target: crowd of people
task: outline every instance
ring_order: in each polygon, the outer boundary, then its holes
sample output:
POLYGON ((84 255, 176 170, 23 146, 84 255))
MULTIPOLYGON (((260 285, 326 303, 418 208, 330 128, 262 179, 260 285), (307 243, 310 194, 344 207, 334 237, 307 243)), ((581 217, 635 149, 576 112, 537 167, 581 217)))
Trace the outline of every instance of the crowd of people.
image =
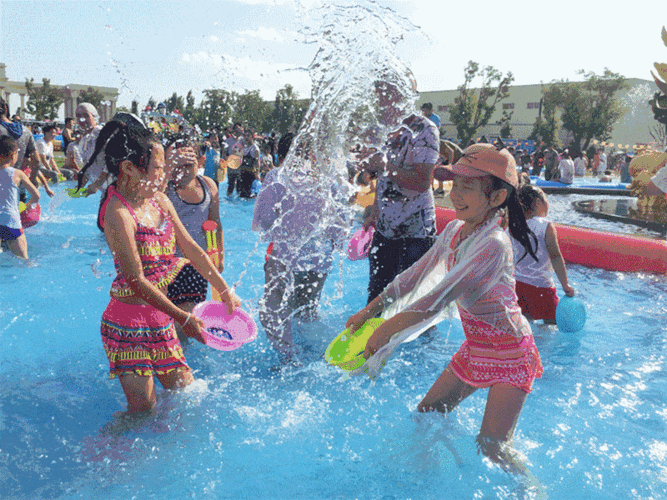
MULTIPOLYGON (((317 172, 287 172, 280 165, 288 155, 294 134, 260 136, 238 122, 233 127, 210 130, 199 138, 183 130, 160 139, 152 128, 130 113, 120 113, 103 126, 93 105, 82 103, 76 109, 75 120, 68 119, 63 134, 65 166, 59 169, 48 146, 53 130, 44 130, 44 145, 35 146, 32 133, 8 118, 7 104, 0 100, 0 238, 18 257, 29 257, 18 206, 24 188, 27 207, 39 202, 39 182, 49 196, 48 171, 77 179, 77 191, 89 196, 101 191, 98 221, 114 260, 116 275, 110 290, 111 299, 101 318, 101 337, 110 365, 110 377, 118 377, 127 400, 129 414, 147 411, 155 406, 155 377, 166 388, 184 387, 194 380, 180 341, 191 337, 203 343, 203 321, 192 312, 195 305, 205 300, 209 282, 232 313, 241 302, 222 277, 225 267, 224 222, 220 217, 220 181, 227 178, 227 197, 256 198, 252 229, 263 232, 270 245, 265 264, 265 287, 259 316, 272 345, 289 363, 295 360, 292 321, 312 321, 336 249, 340 248, 350 227, 344 209, 331 211, 327 200, 348 201, 341 187, 317 181, 317 172), (203 221, 217 223, 216 256, 207 255, 203 221)), ((450 303, 457 305, 467 339, 417 407, 419 411, 449 412, 478 388, 490 388, 478 441, 483 452, 492 458, 501 459, 502 445, 511 439, 523 404, 543 369, 528 321, 554 322, 557 300, 554 272, 567 296, 574 295, 553 226, 547 218, 548 202, 543 191, 521 181, 526 168, 549 179, 569 180, 592 167, 583 153, 572 161, 569 152, 547 147, 529 157, 498 144, 476 143, 455 154, 442 140, 430 106, 406 116, 398 105, 405 97, 395 85, 380 81, 375 84, 382 123, 393 130, 383 144, 356 145, 350 153, 351 177, 361 184, 374 183, 375 199, 368 209, 363 224, 375 229, 369 254, 368 304, 346 322, 352 333, 369 319, 382 315, 389 318, 370 336, 364 355, 371 362, 383 359, 401 331, 425 331, 443 319, 450 303), (457 217, 437 236, 433 181, 435 166, 443 168, 452 185, 450 196, 457 217)), ((664 171, 654 177, 654 186, 666 192, 664 171)), ((596 170, 606 169, 603 152, 592 163, 596 170)))

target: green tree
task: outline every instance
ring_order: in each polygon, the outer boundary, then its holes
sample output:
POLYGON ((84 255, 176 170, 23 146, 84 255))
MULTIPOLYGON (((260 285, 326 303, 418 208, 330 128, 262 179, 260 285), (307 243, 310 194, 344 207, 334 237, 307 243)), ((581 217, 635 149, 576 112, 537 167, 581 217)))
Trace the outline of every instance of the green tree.
POLYGON ((228 91, 220 89, 209 89, 203 91, 204 97, 200 105, 199 113, 195 121, 202 130, 209 130, 214 127, 226 126, 231 123, 235 101, 235 95, 228 91))
POLYGON ((558 137, 561 126, 557 116, 557 107, 555 101, 548 95, 545 87, 543 86, 542 91, 543 97, 540 104, 540 112, 533 126, 529 139, 538 142, 548 144, 546 145, 561 146, 558 137))
POLYGON ((34 79, 26 80, 26 88, 28 96, 28 100, 26 104, 26 110, 33 115, 36 120, 54 120, 57 116, 59 107, 65 101, 61 90, 51 86, 49 79, 43 78, 41 87, 37 87, 34 83, 34 79))
POLYGON ((571 82, 563 80, 553 82, 544 94, 544 100, 553 102, 560 112, 561 126, 572 134, 572 139, 568 145, 575 154, 582 150, 586 150, 593 139, 605 141, 610 139, 614 124, 623 114, 625 110, 617 94, 621 90, 629 88, 624 77, 605 68, 603 75, 597 75, 593 72, 578 71, 585 79, 581 82, 571 82))
POLYGON ((195 107, 195 99, 191 89, 186 96, 186 102, 185 107, 182 114, 185 119, 190 123, 196 123, 196 115, 198 111, 195 107))
POLYGON ((261 98, 259 90, 250 91, 246 90, 243 94, 239 94, 235 96, 235 116, 234 120, 240 122, 256 131, 261 131, 266 123, 267 118, 271 113, 269 104, 261 98))
POLYGON ((92 104, 97 109, 105 99, 104 95, 98 90, 92 87, 89 87, 85 90, 80 92, 79 96, 77 98, 77 104, 85 102, 92 104))
POLYGON ((504 110, 501 119, 497 121, 497 124, 501 126, 500 131, 500 137, 504 139, 511 137, 512 133, 511 119, 513 115, 513 110, 508 113, 507 110, 504 110))
POLYGON ((172 113, 174 110, 178 110, 180 113, 184 113, 185 103, 183 96, 178 96, 176 92, 174 92, 171 97, 165 100, 164 102, 166 106, 168 113, 172 113))
POLYGON ((154 113, 157 109, 157 104, 154 98, 151 96, 148 101, 145 108, 150 108, 154 113))
POLYGON ((464 71, 464 83, 458 87, 459 92, 450 111, 450 119, 456 127, 459 141, 465 146, 471 141, 479 129, 488 124, 498 104, 509 96, 509 88, 514 79, 511 71, 505 75, 491 66, 480 67, 478 63, 470 60, 464 71), (473 88, 473 82, 481 79, 481 84, 479 88, 473 88))
POLYGON ((267 124, 266 129, 275 129, 284 135, 288 130, 298 128, 308 108, 308 100, 298 100, 298 95, 291 85, 287 84, 281 89, 277 91, 273 110, 270 116, 270 124, 267 124))

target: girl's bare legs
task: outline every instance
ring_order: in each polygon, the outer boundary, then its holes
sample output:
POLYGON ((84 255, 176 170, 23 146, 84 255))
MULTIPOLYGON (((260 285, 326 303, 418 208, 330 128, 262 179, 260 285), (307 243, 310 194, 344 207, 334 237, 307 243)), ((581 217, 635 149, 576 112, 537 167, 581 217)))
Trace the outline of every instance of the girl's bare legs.
POLYGON ((286 266, 273 257, 269 257, 264 267, 265 271, 265 288, 259 315, 260 320, 273 347, 281 356, 289 360, 295 355, 295 349, 289 317, 291 311, 288 296, 294 290, 289 290, 291 285, 286 266))
POLYGON ((132 373, 119 376, 119 380, 126 397, 128 404, 127 414, 131 414, 148 411, 152 410, 156 403, 155 384, 152 376, 142 376, 132 373))
MULTIPOLYGON (((156 403, 156 397, 154 376, 142 376, 133 373, 129 373, 118 377, 127 400, 128 404, 127 414, 132 414, 149 411, 153 409, 156 403)), ((184 370, 178 371, 174 370, 166 374, 156 376, 165 389, 181 388, 193 383, 194 379, 190 370, 184 370)))
POLYGON ((13 240, 5 240, 7 246, 11 252, 20 258, 28 260, 27 240, 25 235, 20 235, 17 239, 13 240))
POLYGON ((449 367, 447 367, 432 386, 419 404, 417 408, 419 412, 423 412, 438 411, 443 413, 447 413, 451 411, 463 400, 475 392, 476 388, 469 385, 462 381, 453 374, 449 367))
POLYGON ((532 477, 526 467, 512 452, 508 445, 512 439, 517 422, 527 395, 525 391, 514 387, 503 385, 497 385, 490 387, 481 428, 477 440, 479 450, 487 457, 499 465, 508 472, 521 474, 528 477, 532 477))
POLYGON ((188 370, 175 370, 168 373, 156 376, 165 389, 173 389, 185 387, 193 382, 194 380, 191 370, 187 369, 188 370))

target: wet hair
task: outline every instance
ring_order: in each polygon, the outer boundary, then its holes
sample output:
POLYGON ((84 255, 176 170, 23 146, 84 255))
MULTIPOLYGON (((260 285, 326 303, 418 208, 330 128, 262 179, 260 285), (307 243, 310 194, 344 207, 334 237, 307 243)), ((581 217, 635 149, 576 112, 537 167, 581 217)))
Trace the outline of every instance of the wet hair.
POLYGON ((524 247, 524 253, 518 261, 520 261, 528 255, 532 256, 535 261, 538 261, 536 254, 538 243, 537 237, 529 227, 526 220, 524 211, 518 197, 517 191, 514 187, 497 177, 489 175, 482 178, 482 190, 488 199, 494 191, 503 189, 508 193, 505 201, 496 209, 500 210, 505 209, 506 216, 510 235, 524 247))
POLYGON ((82 188, 85 173, 95 161, 98 155, 104 150, 107 171, 112 174, 119 175, 121 162, 127 160, 131 162, 141 170, 147 172, 153 148, 161 143, 150 129, 138 126, 130 126, 120 121, 112 120, 101 129, 95 144, 95 149, 91 157, 78 174, 78 189, 82 188))
POLYGON ((9 112, 9 107, 6 101, 1 97, 0 98, 0 116, 2 116, 9 117, 10 111, 9 112))
POLYGON ((18 144, 15 139, 9 136, 0 136, 0 158, 9 158, 14 152, 18 150, 18 144))
POLYGON ((45 135, 48 131, 55 130, 55 125, 51 124, 47 124, 49 125, 45 125, 42 129, 42 131, 45 135))
POLYGON ((543 190, 538 187, 531 185, 524 185, 519 189, 518 194, 519 201, 525 213, 529 213, 533 211, 535 207, 535 203, 538 199, 546 202, 546 195, 543 190))

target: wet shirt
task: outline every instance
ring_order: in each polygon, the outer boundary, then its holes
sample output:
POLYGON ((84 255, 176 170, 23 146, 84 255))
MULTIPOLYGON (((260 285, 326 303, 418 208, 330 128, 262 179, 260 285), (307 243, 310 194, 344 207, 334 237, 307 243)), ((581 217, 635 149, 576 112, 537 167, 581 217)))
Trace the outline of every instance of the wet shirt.
MULTIPOLYGON (((377 190, 379 217, 376 229, 387 238, 425 238, 435 235, 435 205, 431 188, 421 192, 401 187, 387 176, 382 174, 378 180, 377 190)), ((386 147, 386 159, 401 170, 413 170, 419 164, 435 164, 439 153, 439 131, 432 121, 422 116, 411 115, 398 130, 390 134, 386 147)))
MULTIPOLYGON (((102 128, 102 125, 97 125, 93 130, 81 138, 79 144, 79 148, 83 162, 86 164, 92 156, 94 152, 97 139, 102 128)), ((92 182, 96 181, 102 174, 106 172, 105 156, 103 150, 96 158, 93 164, 86 172, 86 177, 92 182)))
POLYGON ((238 170, 243 170, 251 172, 258 172, 258 163, 260 155, 259 147, 255 144, 250 144, 243 147, 243 154, 242 163, 238 170))
POLYGON ((0 125, 0 136, 9 136, 14 138, 17 142, 19 150, 18 159, 16 163, 13 167, 20 169, 23 163, 24 158, 28 157, 36 151, 36 144, 32 134, 27 127, 17 127, 13 130, 21 130, 21 133, 18 137, 7 128, 4 123, 0 125))
POLYGON ((6 167, 0 170, 0 225, 14 229, 21 229, 22 226, 20 218, 19 207, 19 188, 14 182, 14 174, 16 169, 12 167, 6 167))

